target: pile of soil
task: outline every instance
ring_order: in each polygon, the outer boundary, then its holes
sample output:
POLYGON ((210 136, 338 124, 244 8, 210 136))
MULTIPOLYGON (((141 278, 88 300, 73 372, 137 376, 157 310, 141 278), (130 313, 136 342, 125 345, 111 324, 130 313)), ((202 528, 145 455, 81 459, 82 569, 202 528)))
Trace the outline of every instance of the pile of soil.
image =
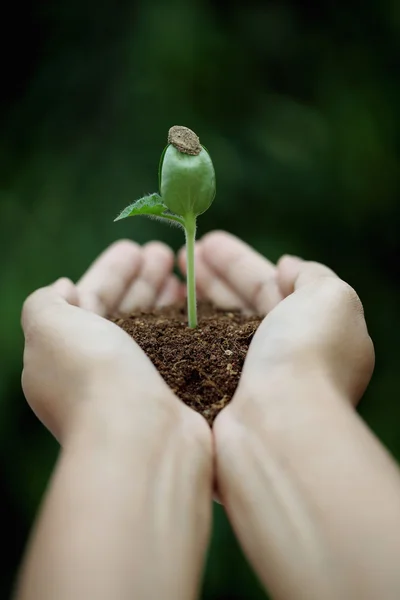
POLYGON ((247 351, 254 334, 263 317, 253 315, 249 316, 235 310, 224 311, 206 302, 198 302, 198 328, 188 329, 186 306, 176 305, 146 312, 138 312, 127 318, 113 320, 134 339, 150 358, 174 393, 193 409, 202 414, 211 425, 218 413, 231 399, 237 387, 247 351))

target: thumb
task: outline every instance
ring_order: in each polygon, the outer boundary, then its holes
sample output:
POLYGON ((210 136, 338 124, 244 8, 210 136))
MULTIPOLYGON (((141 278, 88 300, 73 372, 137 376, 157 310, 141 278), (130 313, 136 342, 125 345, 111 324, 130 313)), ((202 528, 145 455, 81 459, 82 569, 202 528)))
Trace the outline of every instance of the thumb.
POLYGON ((285 255, 278 261, 277 268, 277 280, 281 291, 285 298, 296 290, 312 282, 324 277, 339 278, 331 269, 324 265, 317 262, 309 261, 305 261, 298 257, 294 256, 285 255))
POLYGON ((24 303, 22 311, 21 320, 22 328, 25 334, 34 325, 39 327, 44 325, 44 320, 48 314, 48 311, 56 307, 65 307, 69 305, 79 306, 78 291, 72 281, 67 278, 61 278, 51 285, 37 290, 30 295, 24 303))

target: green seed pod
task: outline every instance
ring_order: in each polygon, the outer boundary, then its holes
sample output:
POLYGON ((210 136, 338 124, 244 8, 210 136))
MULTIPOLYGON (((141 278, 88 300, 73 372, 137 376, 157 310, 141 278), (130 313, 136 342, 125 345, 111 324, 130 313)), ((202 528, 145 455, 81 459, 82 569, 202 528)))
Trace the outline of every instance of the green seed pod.
POLYGON ((198 216, 207 210, 214 199, 216 191, 215 172, 209 153, 200 143, 196 134, 186 127, 175 126, 170 129, 168 137, 169 144, 165 149, 161 158, 159 175, 160 179, 160 192, 162 200, 169 210, 183 217, 189 215, 198 216))

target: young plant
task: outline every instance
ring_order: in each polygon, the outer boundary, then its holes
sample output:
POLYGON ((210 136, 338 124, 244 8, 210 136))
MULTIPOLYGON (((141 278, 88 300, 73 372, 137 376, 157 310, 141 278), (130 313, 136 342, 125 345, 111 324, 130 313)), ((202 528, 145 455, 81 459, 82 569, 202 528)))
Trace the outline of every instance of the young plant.
POLYGON ((168 143, 162 154, 159 167, 159 192, 144 196, 125 208, 115 220, 116 221, 132 216, 143 215, 161 220, 165 220, 182 227, 185 231, 187 262, 187 290, 188 326, 194 329, 197 325, 197 314, 194 255, 197 217, 208 209, 215 197, 216 187, 214 167, 209 154, 205 147, 201 145, 198 136, 191 130, 182 126, 174 126, 169 130, 168 143))

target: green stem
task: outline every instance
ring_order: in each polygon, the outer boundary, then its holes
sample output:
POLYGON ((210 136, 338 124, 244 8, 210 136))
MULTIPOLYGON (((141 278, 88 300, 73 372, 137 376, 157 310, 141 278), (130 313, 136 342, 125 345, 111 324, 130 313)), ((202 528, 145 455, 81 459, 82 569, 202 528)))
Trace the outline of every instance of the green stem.
POLYGON ((188 324, 191 329, 197 327, 196 289, 195 272, 195 260, 194 256, 195 248, 196 224, 196 217, 193 215, 188 215, 185 219, 186 250, 187 256, 187 297, 188 319, 188 324))

